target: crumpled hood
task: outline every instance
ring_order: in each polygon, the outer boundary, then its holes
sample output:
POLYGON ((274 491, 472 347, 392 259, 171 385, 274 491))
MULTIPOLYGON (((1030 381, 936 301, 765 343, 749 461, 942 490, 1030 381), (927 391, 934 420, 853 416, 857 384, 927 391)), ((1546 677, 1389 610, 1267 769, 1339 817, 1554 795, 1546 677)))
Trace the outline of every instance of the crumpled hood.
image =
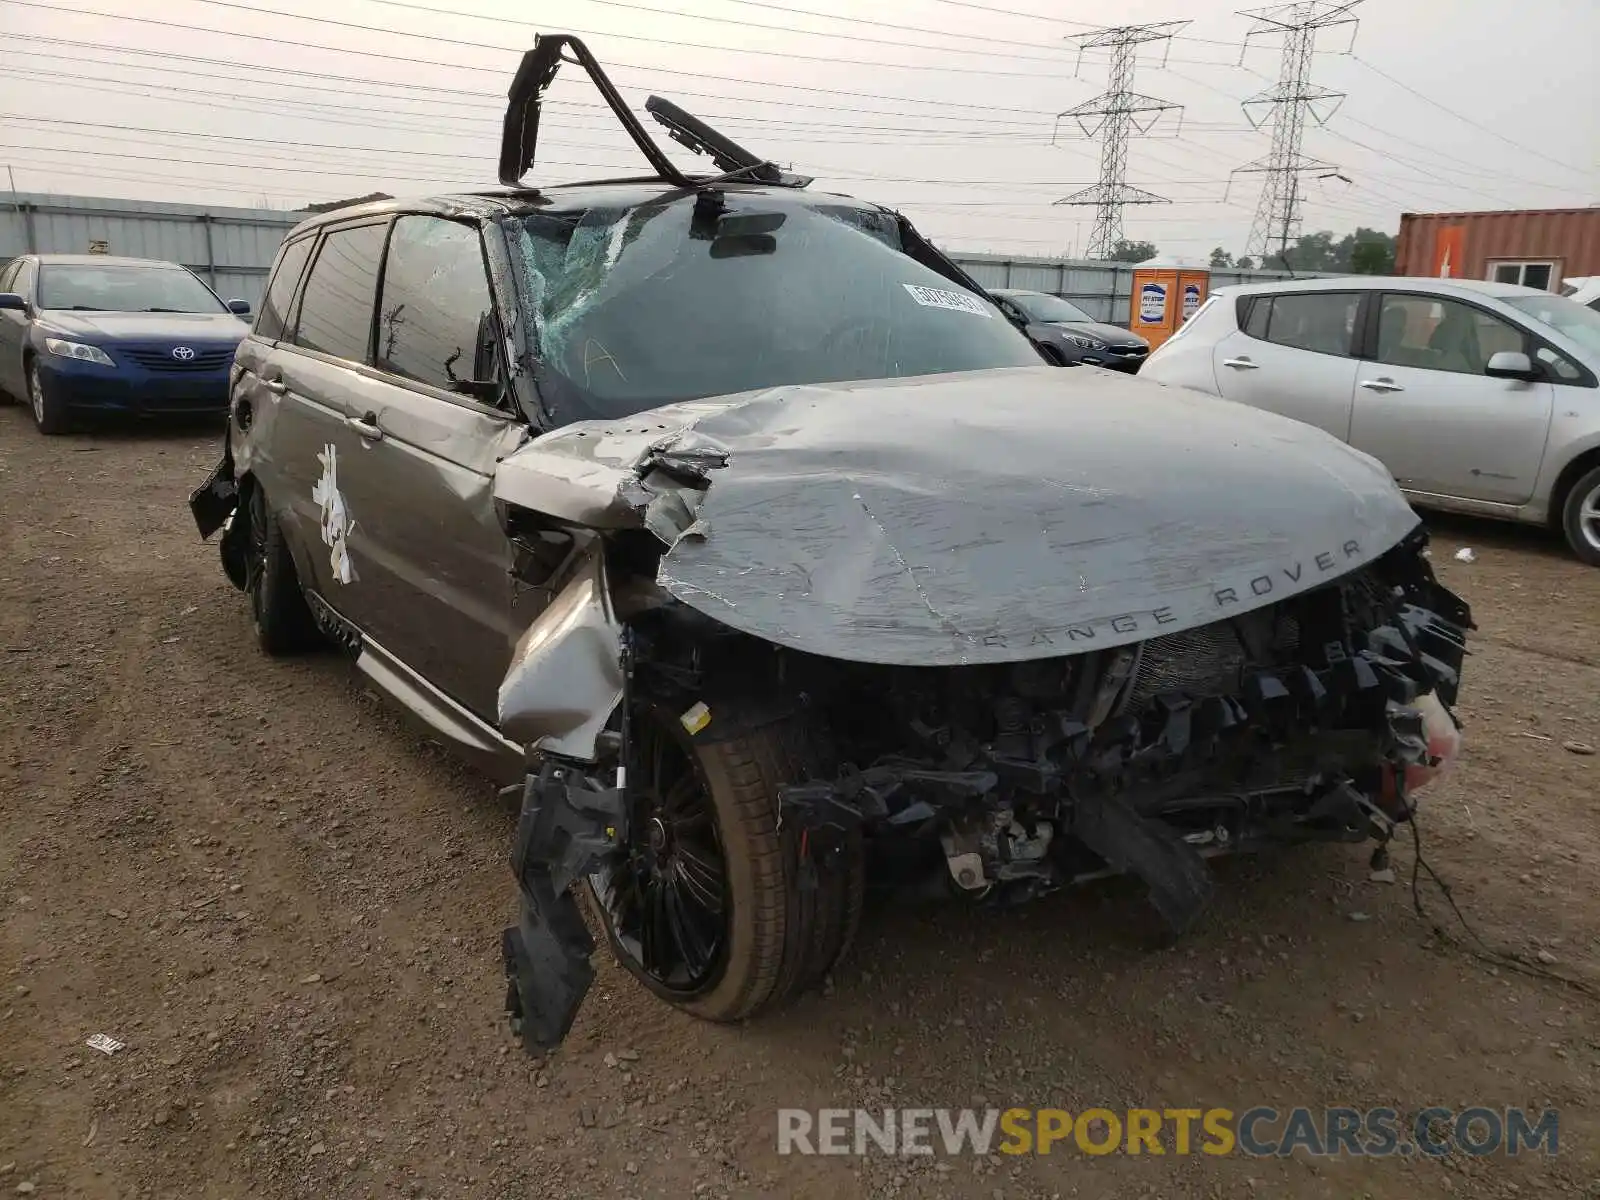
POLYGON ((46 310, 40 314, 40 323, 67 336, 116 341, 151 340, 236 345, 248 333, 248 327, 235 315, 228 313, 138 313, 56 310, 46 310))
POLYGON ((536 506, 562 488, 640 498, 638 463, 682 453, 703 464, 724 448, 727 464, 706 469, 708 484, 694 517, 660 562, 659 582, 679 599, 736 629, 785 646, 847 660, 929 666, 1014 661, 1107 648, 1206 624, 1305 592, 1374 560, 1417 526, 1418 519, 1381 465, 1315 428, 1228 402, 1106 373, 1079 373, 1043 366, 850 384, 792 387, 665 408, 626 421, 582 423, 536 439, 509 458, 501 497, 536 506))

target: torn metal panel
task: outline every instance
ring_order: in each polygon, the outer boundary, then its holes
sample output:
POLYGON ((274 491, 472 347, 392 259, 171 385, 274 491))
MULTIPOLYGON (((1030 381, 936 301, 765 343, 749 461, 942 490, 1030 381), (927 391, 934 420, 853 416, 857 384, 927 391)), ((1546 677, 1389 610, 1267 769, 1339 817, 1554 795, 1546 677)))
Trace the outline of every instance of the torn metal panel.
POLYGON ((729 448, 729 463, 714 474, 696 514, 705 536, 680 538, 661 562, 659 580, 673 595, 736 629, 788 647, 853 661, 930 666, 1016 661, 1129 644, 1242 614, 1309 590, 1372 562, 1419 523, 1382 467, 1315 428, 1228 403, 1100 374, 1038 367, 840 385, 770 389, 693 418, 694 428, 729 448))
POLYGON ((728 449, 691 436, 694 419, 726 408, 728 399, 671 404, 634 418, 575 422, 531 440, 504 458, 496 472, 494 495, 502 503, 600 529, 636 527, 643 523, 642 510, 653 494, 634 491, 641 486, 641 475, 653 467, 703 472, 716 461, 726 461, 728 449))
POLYGON ((532 750, 591 762, 597 757, 596 740, 620 702, 624 684, 621 650, 622 625, 612 605, 602 552, 597 548, 520 639, 497 696, 500 732, 532 750))

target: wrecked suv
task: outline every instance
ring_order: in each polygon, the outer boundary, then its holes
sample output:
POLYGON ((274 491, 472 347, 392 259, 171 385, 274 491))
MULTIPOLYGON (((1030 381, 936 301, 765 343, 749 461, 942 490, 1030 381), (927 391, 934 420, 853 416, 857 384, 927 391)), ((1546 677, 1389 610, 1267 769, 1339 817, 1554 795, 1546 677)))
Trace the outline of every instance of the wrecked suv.
POLYGON ((226 575, 248 595, 257 638, 269 654, 329 641, 440 738, 504 783, 522 811, 511 856, 522 912, 503 938, 510 1016, 530 1049, 561 1042, 593 977, 580 893, 620 963, 663 999, 701 1017, 730 1022, 770 1008, 818 981, 850 944, 868 888, 933 885, 976 901, 1011 903, 1108 871, 1135 875, 1173 929, 1190 926, 1211 894, 1208 856, 1301 840, 1386 841, 1409 816, 1415 791, 1457 751, 1454 703, 1470 612, 1431 576, 1418 519, 1379 465, 1308 425, 1107 374, 1049 367, 974 283, 891 210, 820 194, 656 97, 645 106, 679 142, 713 159, 716 174, 686 175, 661 151, 576 38, 543 37, 527 55, 511 91, 498 192, 346 208, 302 223, 281 248, 257 325, 238 353, 223 461, 190 499, 202 536, 218 531, 226 575), (541 100, 560 62, 578 61, 650 164, 647 178, 535 190, 520 183, 534 160, 541 100))

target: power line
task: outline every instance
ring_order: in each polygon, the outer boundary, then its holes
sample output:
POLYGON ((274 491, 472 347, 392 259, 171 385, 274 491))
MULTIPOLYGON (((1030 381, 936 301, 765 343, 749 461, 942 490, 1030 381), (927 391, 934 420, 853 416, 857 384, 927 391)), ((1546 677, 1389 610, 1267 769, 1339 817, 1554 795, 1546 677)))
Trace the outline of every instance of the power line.
MULTIPOLYGON (((723 53, 735 53, 835 65, 850 65, 882 69, 1033 79, 1051 78, 1043 73, 864 59, 709 44, 610 31, 583 30, 573 27, 568 31, 591 36, 723 53)), ((211 7, 294 20, 372 34, 372 27, 331 17, 299 13, 224 0, 194 0, 211 7)), ((504 53, 518 53, 517 48, 435 34, 398 30, 381 30, 387 36, 409 38, 432 43, 504 53)), ((29 0, 8 0, 23 6, 155 24, 176 24, 171 22, 78 8, 63 9, 29 0)), ((502 69, 443 63, 463 69, 503 74, 502 69)), ((226 36, 256 36, 227 30, 204 29, 209 32, 226 36)), ((440 15, 458 16, 467 15, 454 10, 430 9, 440 15)), ((397 57, 350 49, 346 52, 386 58, 397 57)))
MULTIPOLYGON (((234 59, 222 59, 172 52, 21 34, 0 33, 0 38, 62 47, 91 49, 120 54, 134 54, 174 61, 191 62, 269 73, 277 78, 270 80, 248 80, 264 84, 281 84, 283 75, 360 84, 366 87, 385 87, 417 92, 441 92, 451 96, 480 97, 497 101, 492 107, 497 115, 504 112, 504 92, 444 87, 308 70, 301 68, 274 65, 270 67, 234 59)), ((809 110, 897 117, 902 119, 936 121, 959 121, 974 125, 1014 126, 1022 122, 937 113, 907 113, 849 106, 810 103, 785 99, 780 101, 750 101, 738 97, 674 88, 673 95, 745 103, 765 103, 809 110)), ((882 95, 764 82, 761 86, 778 87, 827 94, 949 107, 964 107, 987 111, 1012 113, 1047 122, 1053 115, 1044 111, 989 105, 970 105, 921 100, 916 98, 882 95)), ((754 82, 730 77, 684 72, 669 72, 690 77, 739 83, 754 82)), ((465 102, 420 96, 410 97, 373 97, 379 99, 414 99, 419 102, 440 104, 465 102)), ((605 104, 573 101, 551 100, 553 106, 568 105, 610 110, 605 104)), ((345 48, 292 41, 293 46, 345 53, 345 48)), ((126 66, 132 69, 151 70, 155 68, 136 63, 104 63, 99 65, 126 66)), ((100 62, 93 59, 78 59, 72 56, 59 56, 74 61, 100 62)), ((658 68, 634 68, 620 63, 621 68, 654 71, 658 68)), ((354 94, 370 96, 370 91, 365 90, 354 94)), ((231 74, 220 78, 235 79, 231 74)), ((279 40, 263 37, 265 41, 279 40)))
POLYGON ((1512 139, 1484 125, 1465 116, 1456 109, 1442 104, 1395 77, 1358 55, 1351 55, 1354 61, 1415 97, 1471 127, 1489 135, 1511 146, 1576 174, 1584 174, 1570 164, 1512 139))
POLYGON ((1148 133, 1165 112, 1181 111, 1180 105, 1131 91, 1138 46, 1170 40, 1173 33, 1189 24, 1185 21, 1108 28, 1074 36, 1081 49, 1108 47, 1113 55, 1105 93, 1063 112, 1060 118, 1071 118, 1087 137, 1101 136, 1100 181, 1055 202, 1067 206, 1095 206, 1096 216, 1086 251, 1090 257, 1109 258, 1122 236, 1123 210, 1125 205, 1165 203, 1164 198, 1126 183, 1129 136, 1148 133), (1089 118, 1100 118, 1092 126, 1089 118))
POLYGON ((1284 254, 1300 223, 1301 174, 1312 170, 1334 172, 1335 166, 1305 156, 1302 151, 1305 124, 1308 117, 1322 125, 1332 114, 1344 96, 1310 83, 1311 60, 1318 31, 1338 25, 1357 22, 1348 12, 1361 0, 1299 0, 1285 5, 1240 12, 1255 22, 1245 37, 1245 43, 1263 33, 1281 33, 1285 36, 1277 85, 1244 102, 1243 109, 1253 123, 1273 125, 1272 144, 1268 156, 1236 169, 1240 173, 1259 173, 1265 177, 1259 204, 1246 242, 1246 254, 1262 257, 1276 237, 1284 254), (1251 110, 1265 108, 1265 115, 1257 122, 1251 110))
MULTIPOLYGON (((503 78, 510 74, 509 70, 358 49, 159 19, 52 5, 35 0, 5 0, 10 4, 67 14, 97 16, 172 29, 179 29, 272 44, 402 63, 409 67, 428 66, 490 74, 503 78)), ((749 85, 766 90, 777 89, 935 107, 940 109, 961 108, 979 111, 1020 113, 1031 116, 1039 115, 1038 110, 951 100, 929 100, 915 97, 814 86, 633 64, 610 60, 609 69, 749 85)), ((451 91, 455 89, 393 81, 376 81, 387 87, 428 91, 451 91)), ((713 98, 749 103, 764 103, 799 106, 796 102, 759 98, 714 96, 713 98)), ((163 52, 101 45, 101 48, 177 58, 193 57, 163 52)), ((273 72, 310 76, 320 74, 295 68, 273 66, 273 72)), ((490 47, 508 53, 518 53, 508 48, 490 47)), ((675 90, 678 95, 693 95, 697 93, 675 90)), ((916 114, 886 113, 881 115, 911 116, 916 114)), ((501 95, 497 93, 470 93, 484 95, 501 95)), ((6 34, 1 36, 28 37, 6 34)))

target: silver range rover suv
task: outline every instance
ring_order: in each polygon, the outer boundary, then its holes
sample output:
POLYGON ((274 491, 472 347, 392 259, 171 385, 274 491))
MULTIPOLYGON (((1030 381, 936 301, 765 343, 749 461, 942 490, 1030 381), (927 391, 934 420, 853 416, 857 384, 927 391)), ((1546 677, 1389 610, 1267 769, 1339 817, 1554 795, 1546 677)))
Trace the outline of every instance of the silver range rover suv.
POLYGON ((892 210, 821 193, 656 97, 645 106, 683 145, 712 159, 714 174, 687 174, 651 139, 579 40, 548 35, 528 53, 511 90, 498 191, 351 207, 309 219, 283 245, 256 325, 238 350, 223 459, 190 500, 202 536, 218 533, 225 573, 247 595, 259 644, 273 655, 330 643, 431 731, 504 785, 522 813, 510 855, 521 913, 503 935, 510 1018, 530 1049, 561 1042, 591 981, 592 926, 637 980, 668 1002, 713 1021, 748 1018, 814 984, 848 948, 869 891, 933 886, 975 903, 1010 904, 1108 871, 1135 875, 1174 931, 1200 919, 1212 890, 1208 856, 1308 840, 1387 842, 1411 818, 1419 790, 1459 749, 1454 703, 1470 611, 1431 576, 1418 519, 1379 464, 1310 426, 1124 376, 1051 367, 973 281, 892 210), (543 93, 563 60, 584 66, 649 165, 642 178, 537 189, 522 182, 534 162, 543 93))

